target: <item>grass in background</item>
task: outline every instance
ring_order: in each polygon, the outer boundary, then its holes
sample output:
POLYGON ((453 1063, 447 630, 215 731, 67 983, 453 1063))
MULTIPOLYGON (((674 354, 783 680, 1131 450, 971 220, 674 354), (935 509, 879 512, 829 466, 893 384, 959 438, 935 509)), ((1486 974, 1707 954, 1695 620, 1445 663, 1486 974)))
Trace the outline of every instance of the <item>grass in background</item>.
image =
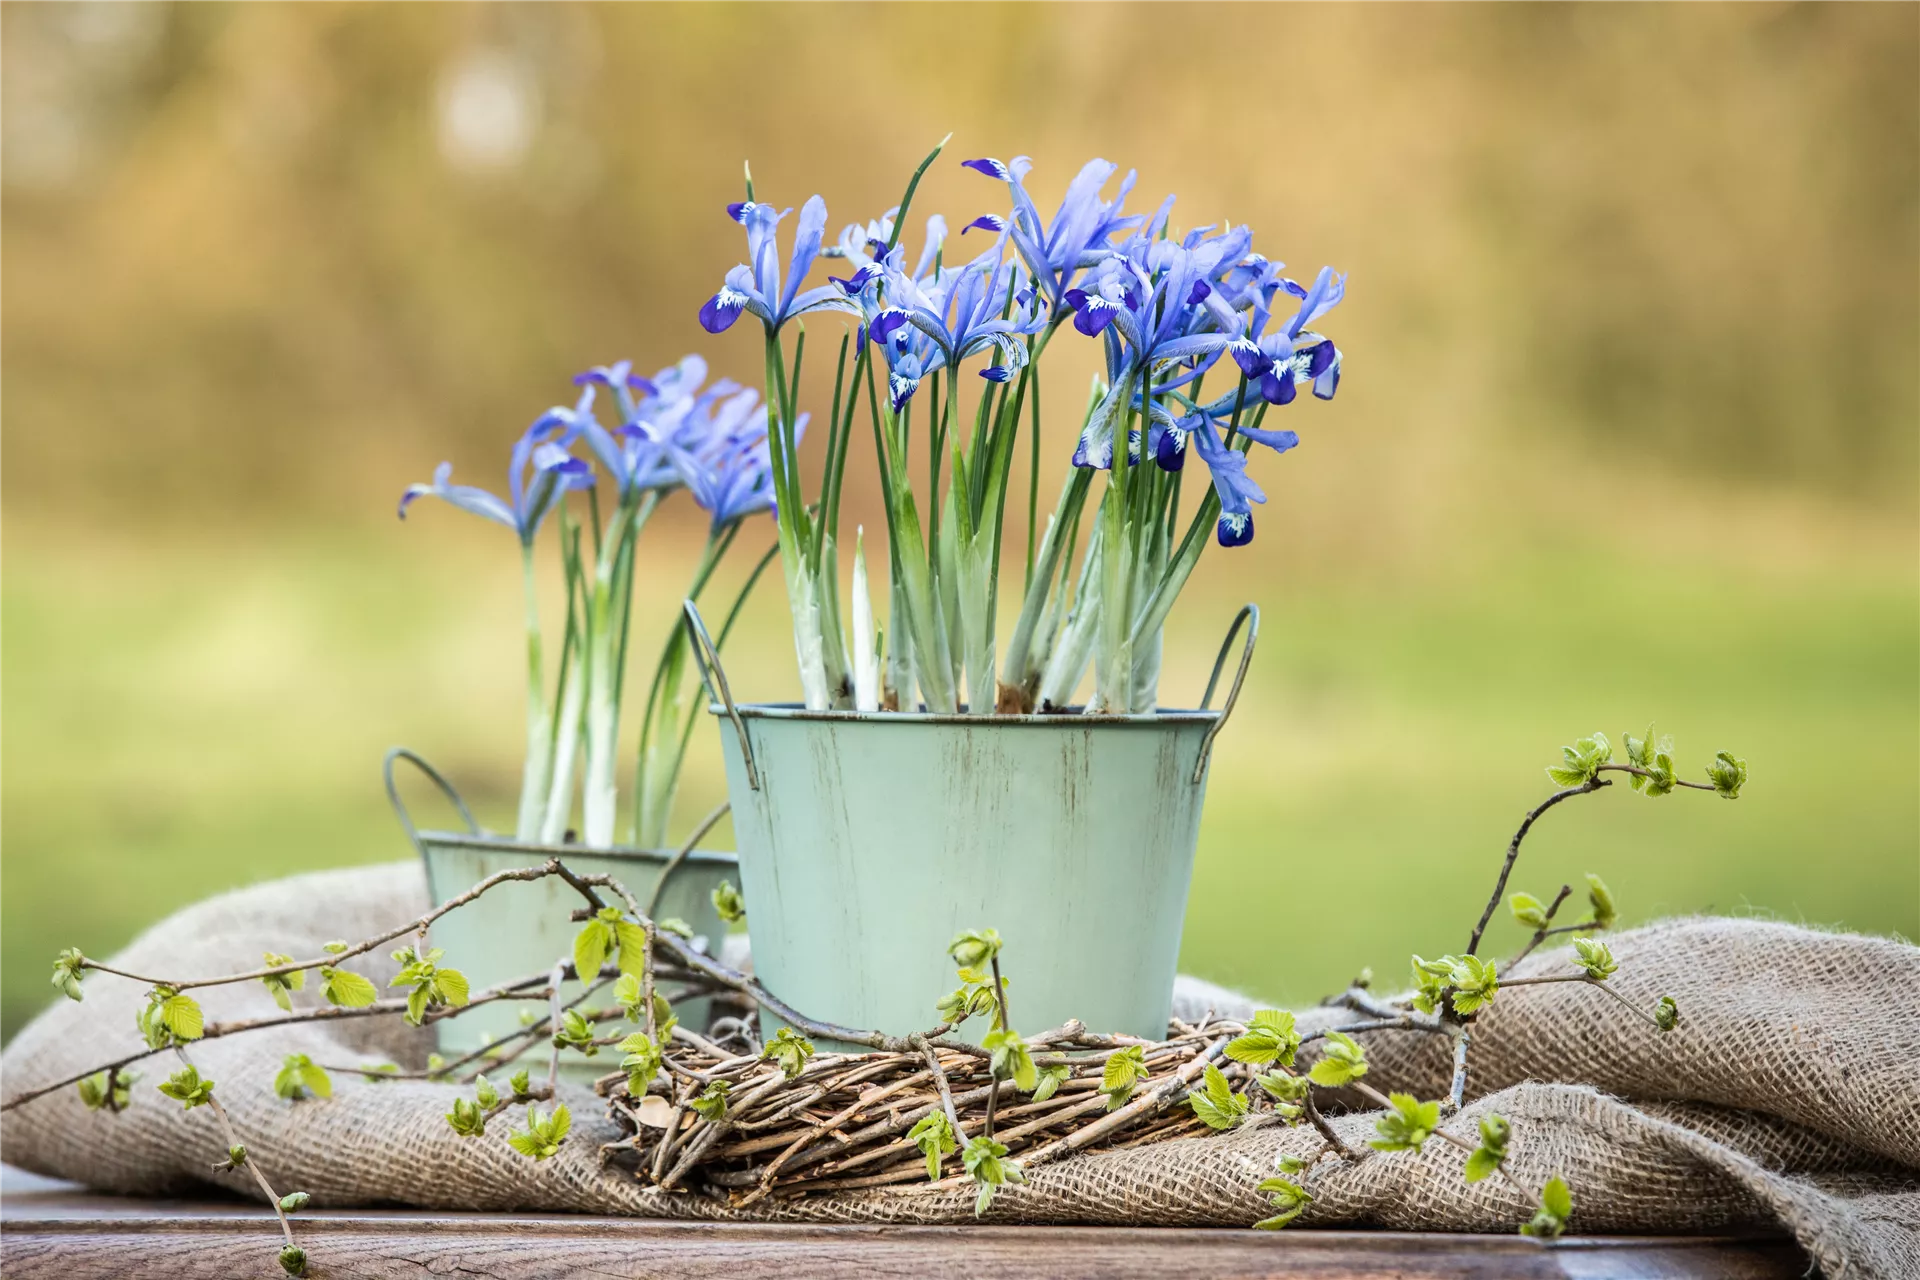
MULTIPOLYGON (((1757 568, 1709 575, 1611 553, 1578 562, 1507 554, 1444 582, 1263 587, 1264 635, 1245 697, 1216 754, 1186 930, 1183 968, 1281 1001, 1313 1000, 1370 964, 1386 985, 1400 982, 1406 954, 1459 948, 1520 815, 1550 789, 1543 771, 1563 741, 1598 728, 1613 736, 1657 718, 1691 772, 1723 745, 1750 760, 1753 778, 1739 803, 1688 793, 1650 801, 1619 787, 1557 809, 1532 836, 1515 885, 1544 896, 1590 869, 1608 877, 1628 923, 1678 911, 1753 911, 1858 929, 1920 934, 1916 585, 1905 569, 1757 568)), ((51 998, 46 966, 63 945, 104 955, 177 906, 225 888, 311 868, 410 856, 377 781, 381 751, 404 741, 446 766, 495 824, 508 821, 518 769, 518 586, 505 550, 447 520, 394 536, 364 532, 198 548, 112 543, 76 550, 10 526, 0 624, 6 693, 0 879, 0 1022, 8 1035, 51 998)), ((1169 637, 1168 701, 1191 697, 1244 585, 1211 558, 1169 637)), ((758 597, 729 661, 742 688, 771 692, 791 687, 791 650, 778 583, 758 597)), ((703 731, 682 790, 682 828, 723 795, 716 743, 703 731)), ((671 600, 678 563, 663 551, 652 589, 671 600)))

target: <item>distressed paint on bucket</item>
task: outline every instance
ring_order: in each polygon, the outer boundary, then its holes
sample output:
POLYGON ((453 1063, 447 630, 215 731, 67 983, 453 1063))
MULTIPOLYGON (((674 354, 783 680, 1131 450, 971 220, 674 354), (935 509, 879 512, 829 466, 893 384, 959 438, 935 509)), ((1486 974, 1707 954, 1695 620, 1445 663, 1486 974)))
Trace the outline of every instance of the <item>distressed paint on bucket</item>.
MULTIPOLYGON (((713 708, 720 722, 757 978, 789 1005, 823 1021, 905 1035, 937 1025, 936 1001, 959 985, 945 947, 963 929, 992 926, 1000 932, 1012 1025, 1031 1034, 1077 1017, 1092 1029, 1158 1039, 1165 1036, 1205 789, 1207 739, 1225 711, 1174 711, 1138 716, 999 716, 823 712, 765 704, 713 708), (743 731, 751 746, 752 770, 740 748, 743 731)), ((983 1017, 963 1029, 977 1039, 988 1029, 983 1017)))
MULTIPOLYGON (((581 927, 570 914, 586 904, 579 893, 556 876, 529 882, 508 882, 494 887, 479 899, 436 920, 430 928, 433 945, 446 949, 446 962, 465 973, 474 991, 554 967, 555 962, 572 957, 573 939, 581 927)), ((617 847, 593 848, 577 844, 541 844, 488 835, 425 830, 417 832, 433 904, 440 905, 498 871, 534 866, 556 856, 576 873, 612 875, 643 903, 674 852, 617 847)), ((678 917, 707 939, 708 954, 717 955, 727 930, 709 896, 722 880, 739 880, 738 859, 725 852, 695 850, 689 853, 660 894, 658 918, 678 917)), ((469 1053, 517 1029, 522 1008, 545 1015, 547 1006, 523 1001, 500 1001, 436 1024, 439 1051, 450 1059, 469 1053)), ((617 1060, 602 1054, 589 1061, 571 1050, 562 1056, 570 1075, 596 1076, 617 1068, 617 1060)), ((705 1028, 708 1000, 676 1002, 676 1014, 690 1027, 705 1028)), ((580 993, 576 982, 562 987, 565 999, 580 993)), ((534 1043, 544 1057, 546 1041, 534 1043)))

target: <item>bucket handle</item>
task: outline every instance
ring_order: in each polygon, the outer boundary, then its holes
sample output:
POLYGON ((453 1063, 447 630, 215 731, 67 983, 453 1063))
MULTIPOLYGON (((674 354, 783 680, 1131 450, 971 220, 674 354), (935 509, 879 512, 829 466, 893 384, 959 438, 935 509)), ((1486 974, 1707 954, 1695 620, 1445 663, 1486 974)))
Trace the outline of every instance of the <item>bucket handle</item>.
POLYGON ((711 700, 717 695, 735 728, 750 789, 756 791, 760 789, 759 774, 747 730, 730 692, 730 688, 717 650, 694 601, 688 597, 683 604, 693 651, 702 679, 711 700))
POLYGON ((1237 613, 1218 654, 1200 704, 1202 710, 1208 709, 1225 662, 1243 623, 1249 624, 1246 638, 1238 666, 1219 716, 1208 729, 1202 741, 1192 779, 1194 786, 1203 780, 1214 741, 1232 713, 1249 668, 1259 630, 1260 612, 1257 605, 1249 602, 1237 613))
POLYGON ((396 746, 389 749, 383 760, 382 770, 386 791, 392 807, 414 848, 425 858, 425 851, 406 805, 399 794, 394 771, 395 761, 404 759, 424 773, 454 805, 472 835, 481 835, 481 829, 462 798, 450 782, 420 755, 405 747, 396 746))

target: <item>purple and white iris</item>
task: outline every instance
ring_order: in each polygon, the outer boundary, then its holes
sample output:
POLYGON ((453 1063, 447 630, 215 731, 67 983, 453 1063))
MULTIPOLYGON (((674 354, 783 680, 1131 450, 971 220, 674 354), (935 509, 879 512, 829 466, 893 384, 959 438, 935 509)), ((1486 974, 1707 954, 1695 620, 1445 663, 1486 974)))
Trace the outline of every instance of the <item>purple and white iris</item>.
POLYGON ((776 331, 789 319, 820 310, 852 310, 842 292, 830 284, 802 291, 800 287, 821 249, 827 213, 824 201, 816 194, 803 205, 797 222, 794 245, 783 280, 777 233, 778 224, 793 210, 777 211, 769 204, 750 201, 728 205, 728 214, 747 230, 750 263, 738 265, 727 273, 723 287, 700 308, 699 321, 708 332, 718 334, 729 328, 743 311, 752 312, 770 332, 776 331))
MULTIPOLYGON (((506 500, 479 487, 451 483, 451 462, 441 462, 431 483, 409 485, 399 501, 398 514, 403 520, 411 503, 423 496, 437 497, 455 507, 511 528, 529 546, 546 518, 569 490, 589 488, 595 481, 590 465, 566 452, 576 430, 550 413, 537 420, 514 445, 508 470, 509 496, 506 500)), ((590 387, 583 401, 591 401, 590 387)))

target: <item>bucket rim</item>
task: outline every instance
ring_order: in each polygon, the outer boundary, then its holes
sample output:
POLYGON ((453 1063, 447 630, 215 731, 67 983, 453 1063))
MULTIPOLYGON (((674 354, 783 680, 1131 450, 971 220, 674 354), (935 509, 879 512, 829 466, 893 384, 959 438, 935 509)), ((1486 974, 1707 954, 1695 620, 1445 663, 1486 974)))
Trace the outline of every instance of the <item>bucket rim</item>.
MULTIPOLYGON (((638 863, 664 864, 672 859, 678 851, 671 849, 646 849, 627 845, 593 846, 579 843, 561 844, 519 840, 515 838, 488 833, 479 834, 422 828, 417 835, 423 847, 472 847, 494 852, 520 852, 541 857, 572 857, 585 856, 638 863)), ((685 862, 738 867, 738 856, 736 852, 695 848, 687 853, 685 862)))
MULTIPOLYGON (((783 720, 810 722, 964 726, 975 729, 988 727, 1073 729, 1086 727, 1141 728, 1214 725, 1225 716, 1225 709, 1158 709, 1149 713, 1121 715, 1087 714, 1074 708, 1055 714, 1028 713, 979 715, 925 712, 867 712, 844 710, 809 710, 801 703, 783 702, 775 703, 738 703, 735 708, 742 719, 783 720)), ((721 703, 709 700, 708 713, 723 717, 729 712, 721 703)))

